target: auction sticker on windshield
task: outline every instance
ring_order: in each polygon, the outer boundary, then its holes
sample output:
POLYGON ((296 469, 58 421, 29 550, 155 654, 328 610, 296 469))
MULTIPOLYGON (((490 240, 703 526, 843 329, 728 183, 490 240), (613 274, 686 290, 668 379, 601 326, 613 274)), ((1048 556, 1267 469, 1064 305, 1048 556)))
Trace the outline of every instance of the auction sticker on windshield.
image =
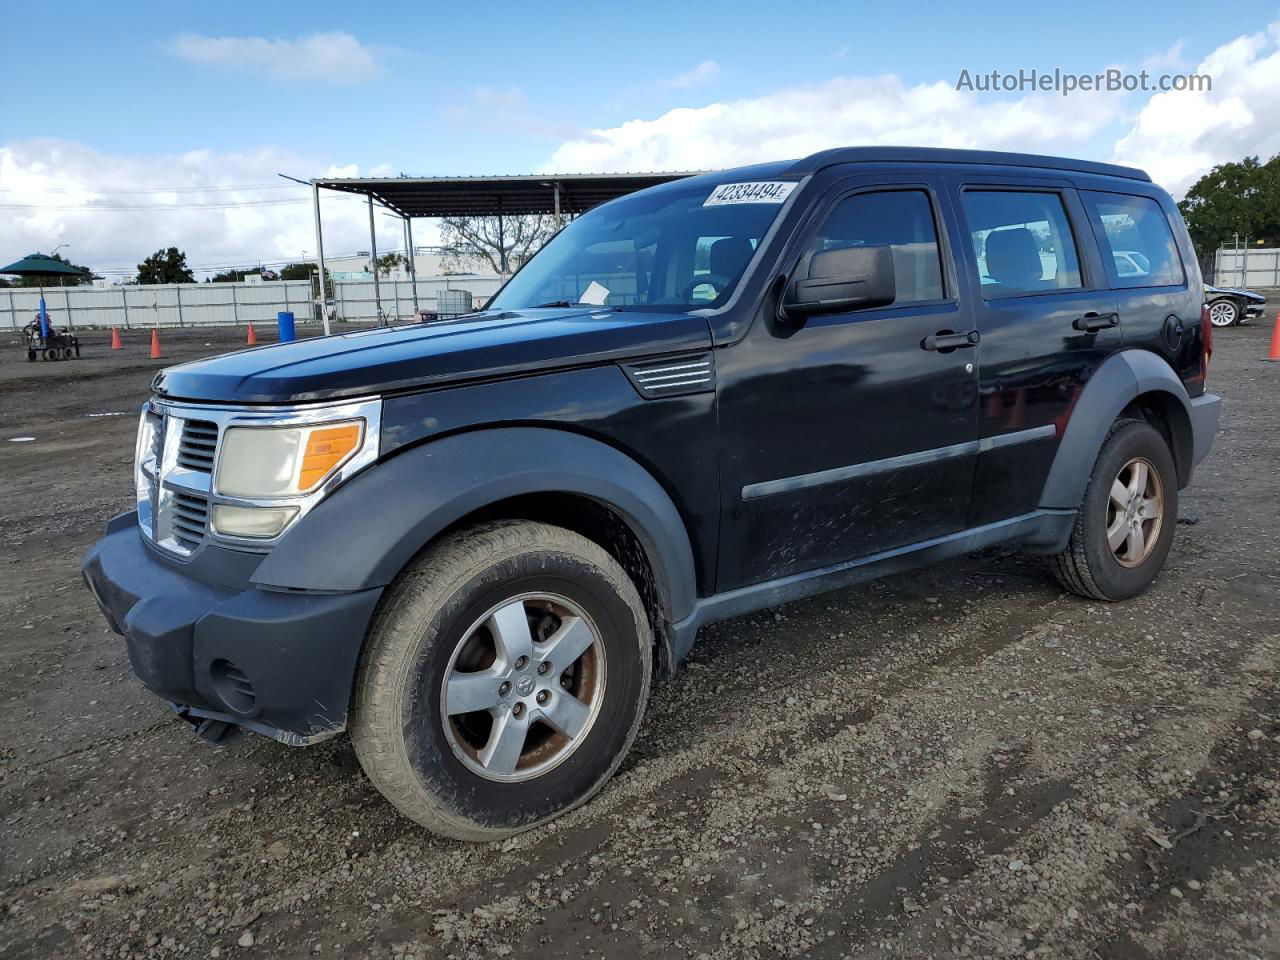
POLYGON ((717 186, 704 202, 703 206, 708 206, 747 203, 763 203, 782 204, 796 187, 798 183, 783 181, 761 181, 724 184, 717 186))

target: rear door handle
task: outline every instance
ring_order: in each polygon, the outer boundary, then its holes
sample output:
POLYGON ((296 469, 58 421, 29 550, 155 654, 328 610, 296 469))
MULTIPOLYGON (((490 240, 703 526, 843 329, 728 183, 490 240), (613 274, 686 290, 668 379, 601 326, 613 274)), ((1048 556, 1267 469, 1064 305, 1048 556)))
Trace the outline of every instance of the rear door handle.
POLYGON ((1119 313, 1102 313, 1090 312, 1075 319, 1072 325, 1074 329, 1086 332, 1092 332, 1117 326, 1119 322, 1119 313))
POLYGON ((945 351, 975 346, 979 343, 980 337, 979 331, 975 329, 965 331, 955 332, 947 330, 940 331, 923 339, 921 343, 921 349, 933 351, 945 351))

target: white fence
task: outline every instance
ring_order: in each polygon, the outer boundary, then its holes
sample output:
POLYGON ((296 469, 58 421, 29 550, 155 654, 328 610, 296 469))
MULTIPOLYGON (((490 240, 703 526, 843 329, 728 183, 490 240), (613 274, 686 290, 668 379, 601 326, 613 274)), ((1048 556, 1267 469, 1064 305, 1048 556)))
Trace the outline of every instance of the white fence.
MULTIPOLYGON (((275 322, 277 312, 292 311, 300 324, 318 319, 311 280, 252 283, 215 283, 90 287, 46 287, 44 294, 51 323, 61 329, 100 327, 206 326, 275 322)), ((418 308, 431 312, 456 313, 482 306, 501 286, 500 278, 483 276, 450 276, 417 280, 418 308), (470 303, 459 307, 459 290, 471 294, 470 303)), ((378 321, 374 282, 370 280, 334 281, 332 318, 339 321, 378 321)), ((37 316, 40 291, 36 288, 0 288, 0 330, 19 330, 37 316)), ((414 309, 412 281, 387 279, 379 282, 382 311, 387 322, 411 320, 414 309)))
POLYGON ((1280 288, 1280 248, 1244 248, 1220 247, 1216 253, 1213 285, 1218 287, 1235 288, 1280 288))
MULTIPOLYGON (((372 279, 334 281, 333 286, 334 315, 336 319, 348 321, 374 321, 378 319, 376 293, 380 293, 382 311, 388 321, 411 319, 414 310, 413 282, 409 280, 380 280, 377 292, 372 279)), ((501 286, 501 278, 481 276, 450 276, 417 280, 418 309, 439 313, 466 312, 454 304, 459 302, 459 297, 440 296, 447 291, 467 291, 472 301, 465 310, 480 308, 501 286)))
MULTIPOLYGON (((300 320, 312 319, 314 307, 310 280, 255 283, 221 283, 86 287, 45 287, 44 295, 50 320, 57 328, 185 326, 221 325, 274 322, 279 311, 294 311, 300 320)), ((37 315, 40 295, 37 288, 0 288, 0 329, 21 329, 37 315)))

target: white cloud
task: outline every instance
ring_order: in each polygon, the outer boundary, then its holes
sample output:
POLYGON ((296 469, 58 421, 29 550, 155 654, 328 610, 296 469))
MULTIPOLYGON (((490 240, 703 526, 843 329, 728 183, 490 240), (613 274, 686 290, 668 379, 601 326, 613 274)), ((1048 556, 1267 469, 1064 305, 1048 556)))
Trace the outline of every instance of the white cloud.
MULTIPOLYGON (((233 153, 195 150, 172 156, 107 155, 78 143, 53 138, 0 143, 0 234, 16 257, 36 250, 47 252, 61 242, 71 244, 63 254, 114 279, 160 247, 174 245, 184 250, 192 267, 232 266, 315 257, 315 236, 309 188, 284 182, 276 172, 337 177, 393 175, 395 169, 384 163, 363 171, 356 164, 326 165, 273 146, 233 153)), ((327 192, 322 195, 326 250, 330 255, 368 249, 368 216, 363 199, 327 192)), ((379 249, 403 247, 400 221, 378 216, 379 249)), ((431 243, 428 230, 419 230, 418 242, 431 243)))
POLYGON ((679 89, 686 89, 701 85, 716 76, 720 69, 719 64, 714 60, 709 59, 701 62, 690 70, 676 75, 667 82, 669 86, 679 89))
POLYGON ((1215 49, 1192 70, 1196 74, 1206 74, 1212 78, 1212 90, 1159 93, 1152 96, 1139 112, 1131 130, 1116 142, 1114 160, 1139 166, 1177 196, 1214 165, 1256 154, 1266 159, 1280 150, 1280 47, 1280 21, 1261 32, 1237 38, 1215 49))
POLYGON ((898 76, 838 77, 818 84, 782 90, 762 96, 674 109, 652 119, 639 118, 567 139, 553 152, 544 172, 606 172, 719 168, 801 156, 833 146, 890 144, 1058 153, 1140 166, 1177 197, 1214 165, 1257 153, 1265 159, 1280 150, 1280 25, 1278 21, 1259 33, 1242 36, 1214 50, 1192 69, 1181 63, 1186 47, 1181 41, 1143 63, 1155 79, 1161 70, 1187 70, 1212 77, 1211 91, 1128 95, 1103 92, 1035 93, 1003 98, 956 89, 949 81, 906 86, 898 76))
POLYGON ((1142 61, 1143 68, 1149 70, 1176 70, 1183 69, 1188 66, 1183 57, 1186 46, 1186 39, 1179 39, 1169 48, 1165 51, 1148 57, 1142 61))
POLYGON ((172 54, 190 63, 267 77, 288 82, 315 81, 342 85, 368 82, 378 75, 379 67, 374 50, 345 32, 324 32, 293 39, 271 39, 255 36, 229 37, 212 37, 194 33, 183 33, 170 40, 169 49, 172 54))
POLYGON ((634 119, 614 128, 598 129, 562 144, 553 154, 546 170, 558 172, 705 169, 802 156, 829 147, 852 144, 886 144, 1033 150, 1080 145, 1123 114, 1124 98, 1102 93, 1078 93, 1070 97, 1039 93, 1012 100, 988 100, 944 82, 907 86, 895 74, 869 77, 837 77, 817 85, 783 90, 760 97, 672 110, 653 120, 634 119))

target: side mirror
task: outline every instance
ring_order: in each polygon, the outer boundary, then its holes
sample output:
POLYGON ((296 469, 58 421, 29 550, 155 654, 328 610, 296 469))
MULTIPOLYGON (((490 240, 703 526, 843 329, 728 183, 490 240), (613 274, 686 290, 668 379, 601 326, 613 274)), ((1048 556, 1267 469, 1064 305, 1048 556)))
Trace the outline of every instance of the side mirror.
POLYGON ((896 282, 892 248, 884 244, 819 251, 801 263, 800 274, 789 285, 783 298, 782 313, 790 320, 816 315, 842 312, 892 304, 896 298, 896 282))

